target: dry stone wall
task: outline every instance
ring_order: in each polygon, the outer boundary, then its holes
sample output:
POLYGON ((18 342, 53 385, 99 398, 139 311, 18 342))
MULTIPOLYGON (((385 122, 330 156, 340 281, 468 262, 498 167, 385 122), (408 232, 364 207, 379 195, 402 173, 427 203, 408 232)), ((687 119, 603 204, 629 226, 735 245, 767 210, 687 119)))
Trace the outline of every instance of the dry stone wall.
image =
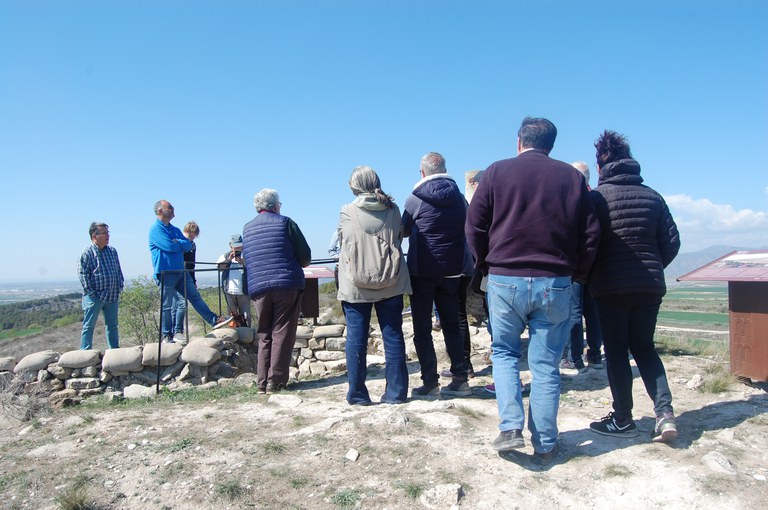
MULTIPOLYGON (((220 328, 204 336, 194 337, 184 346, 178 343, 162 344, 159 354, 157 343, 106 350, 75 350, 66 352, 44 351, 28 355, 17 361, 12 358, 0 358, 0 383, 22 382, 26 391, 43 391, 51 394, 51 400, 65 405, 83 397, 104 394, 111 398, 132 398, 154 396, 157 378, 158 358, 160 367, 160 383, 165 388, 176 390, 197 386, 207 387, 220 384, 251 384, 255 382, 255 362, 257 351, 254 328, 220 328)), ((346 371, 344 325, 325 325, 313 327, 298 326, 297 338, 291 361, 290 376, 293 381, 346 371)), ((381 342, 374 333, 369 350, 373 354, 381 349, 381 342)))

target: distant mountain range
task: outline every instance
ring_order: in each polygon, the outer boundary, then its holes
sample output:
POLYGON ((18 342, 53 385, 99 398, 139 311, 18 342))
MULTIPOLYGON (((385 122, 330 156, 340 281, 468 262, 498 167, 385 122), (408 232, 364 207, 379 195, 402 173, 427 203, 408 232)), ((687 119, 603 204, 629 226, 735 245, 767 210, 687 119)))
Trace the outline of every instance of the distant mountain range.
MULTIPOLYGON (((665 270, 665 275, 668 280, 673 280, 688 273, 733 251, 750 250, 754 250, 759 248, 752 248, 738 247, 726 245, 715 245, 699 251, 679 254, 676 258, 665 270)), ((758 249, 768 249, 767 247, 758 249)))

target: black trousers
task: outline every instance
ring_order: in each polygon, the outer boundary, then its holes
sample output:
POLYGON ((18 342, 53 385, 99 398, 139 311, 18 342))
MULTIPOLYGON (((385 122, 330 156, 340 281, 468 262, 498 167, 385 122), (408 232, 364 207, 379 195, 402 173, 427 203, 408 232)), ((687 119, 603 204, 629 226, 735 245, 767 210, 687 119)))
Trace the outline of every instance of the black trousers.
POLYGON ((648 394, 654 403, 654 411, 658 417, 665 412, 672 412, 672 396, 669 387, 664 366, 655 348, 654 336, 657 317, 661 302, 660 297, 641 295, 626 295, 605 297, 595 299, 603 335, 607 374, 613 399, 613 407, 617 418, 621 420, 631 417, 633 406, 632 388, 633 376, 627 352, 632 354, 648 394))

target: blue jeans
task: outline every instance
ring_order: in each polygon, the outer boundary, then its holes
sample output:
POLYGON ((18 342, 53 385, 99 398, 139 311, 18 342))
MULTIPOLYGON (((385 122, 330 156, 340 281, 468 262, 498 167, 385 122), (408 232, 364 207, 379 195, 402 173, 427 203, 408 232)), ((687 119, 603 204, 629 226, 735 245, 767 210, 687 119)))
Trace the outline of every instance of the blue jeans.
POLYGON ((529 402, 529 418, 528 425, 534 450, 539 453, 548 453, 556 444, 558 432, 557 419, 560 391, 559 361, 569 337, 570 323, 571 277, 518 277, 489 275, 487 292, 493 333, 492 352, 494 379, 501 431, 516 429, 522 430, 525 420, 519 371, 519 362, 521 355, 521 336, 527 324, 529 331, 528 365, 533 377, 529 402))
POLYGON ((103 311, 104 318, 106 329, 106 337, 109 348, 119 348, 118 321, 118 312, 119 302, 109 303, 104 302, 92 296, 85 295, 82 299, 82 306, 84 313, 83 325, 81 335, 81 344, 80 349, 88 350, 92 348, 93 336, 95 327, 100 311, 103 311))
POLYGON ((185 292, 185 279, 186 281, 186 291, 187 299, 193 307, 204 320, 211 325, 215 324, 217 317, 209 308, 202 298, 197 290, 189 273, 176 273, 170 272, 165 274, 164 281, 162 312, 162 333, 163 337, 170 337, 173 332, 172 314, 174 302, 177 294, 181 294, 182 300, 185 292))
POLYGON ((346 401, 351 404, 371 403, 371 399, 365 384, 367 373, 366 359, 371 311, 375 307, 383 338, 385 358, 385 392, 380 401, 386 403, 403 403, 407 400, 408 374, 402 324, 403 299, 402 294, 373 303, 356 303, 342 302, 347 324, 346 329, 346 357, 349 388, 346 401))
POLYGON ((425 386, 433 387, 438 384, 439 376, 437 369, 437 359, 432 336, 432 323, 431 318, 433 302, 439 313, 447 353, 451 361, 451 372, 455 380, 467 381, 468 362, 464 350, 464 341, 459 326, 459 291, 461 283, 460 278, 434 277, 422 277, 412 276, 411 281, 413 292, 411 299, 411 308, 414 331, 414 345, 421 368, 421 378, 425 386))
POLYGON ((172 330, 174 334, 178 333, 180 334, 184 332, 184 325, 186 313, 186 300, 182 293, 177 292, 174 298, 171 315, 172 315, 172 330))

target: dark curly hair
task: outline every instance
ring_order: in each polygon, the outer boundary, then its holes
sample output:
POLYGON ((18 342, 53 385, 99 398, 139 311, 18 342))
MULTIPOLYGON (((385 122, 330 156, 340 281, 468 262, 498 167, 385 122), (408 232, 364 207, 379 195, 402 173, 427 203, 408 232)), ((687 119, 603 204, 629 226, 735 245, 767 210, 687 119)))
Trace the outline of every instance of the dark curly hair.
POLYGON ((605 130, 599 137, 594 144, 596 151, 597 166, 602 167, 609 163, 623 159, 632 158, 629 144, 626 137, 614 131, 605 130))

